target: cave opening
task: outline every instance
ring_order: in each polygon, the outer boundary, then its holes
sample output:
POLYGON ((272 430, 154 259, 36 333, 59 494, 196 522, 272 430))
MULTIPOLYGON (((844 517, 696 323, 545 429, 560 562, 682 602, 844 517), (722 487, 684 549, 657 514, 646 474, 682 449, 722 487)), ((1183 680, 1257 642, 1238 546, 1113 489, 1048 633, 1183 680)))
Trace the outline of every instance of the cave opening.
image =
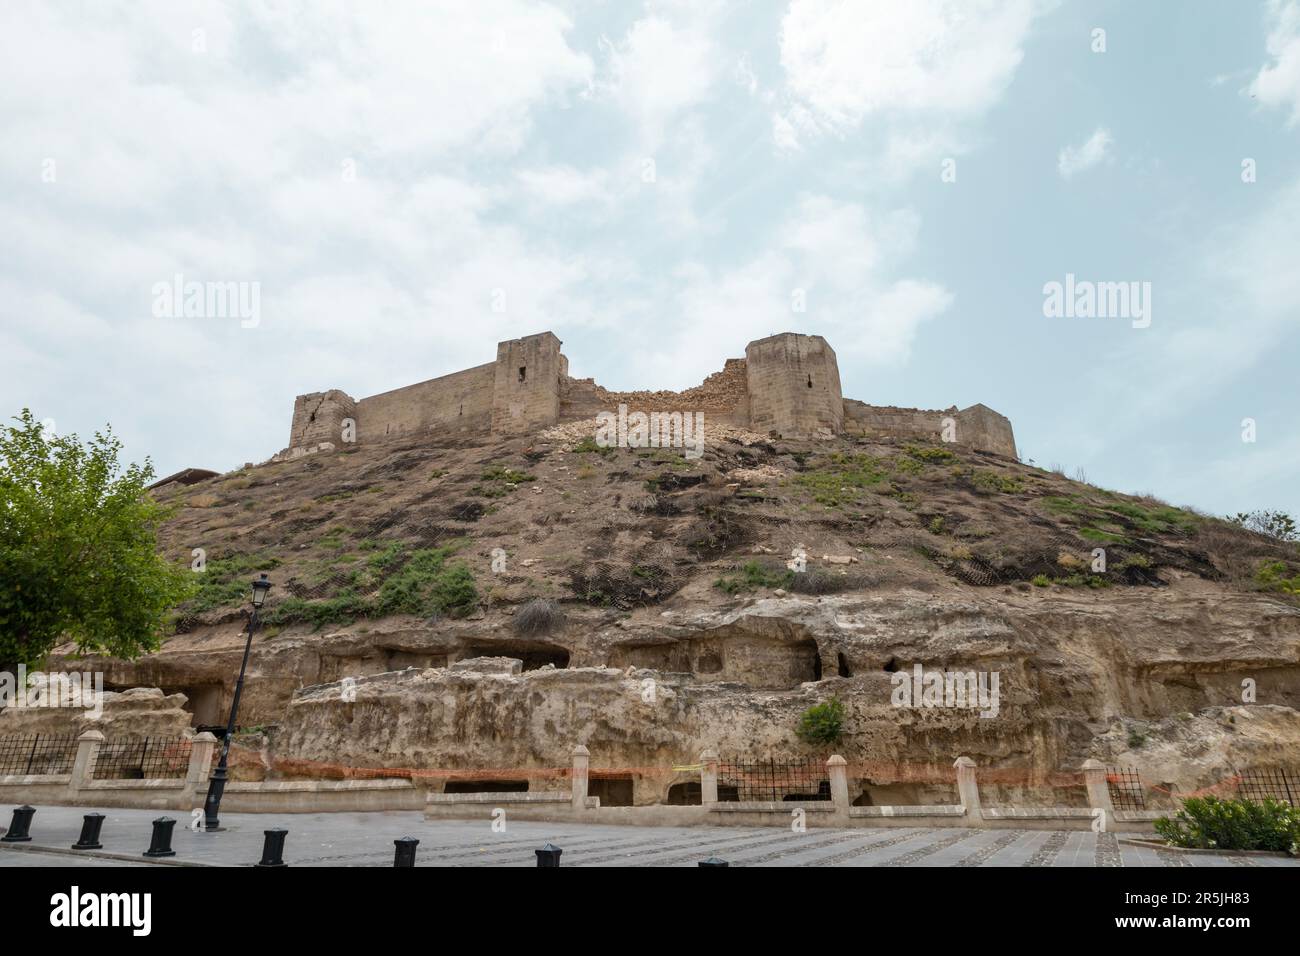
POLYGON ((522 660, 522 671, 538 670, 551 664, 557 669, 567 669, 570 662, 570 652, 563 647, 545 643, 509 642, 473 645, 465 659, 487 657, 506 657, 522 660))
POLYGON ((838 662, 838 676, 842 678, 848 678, 852 676, 850 668, 847 659, 843 653, 839 652, 837 656, 838 662))
POLYGON ((664 804, 672 806, 694 806, 702 804, 702 789, 700 783, 691 781, 671 785, 664 804))
POLYGON ((633 805, 633 778, 631 774, 592 774, 588 782, 588 795, 599 797, 601 807, 629 807, 633 805))

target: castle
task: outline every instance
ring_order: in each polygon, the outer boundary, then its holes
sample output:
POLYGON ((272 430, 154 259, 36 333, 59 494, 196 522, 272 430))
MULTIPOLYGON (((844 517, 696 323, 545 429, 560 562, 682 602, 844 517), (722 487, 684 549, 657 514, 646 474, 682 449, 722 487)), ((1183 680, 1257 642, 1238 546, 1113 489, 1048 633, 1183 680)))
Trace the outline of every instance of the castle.
POLYGON ((371 443, 417 435, 530 434, 559 422, 589 419, 624 404, 637 411, 702 412, 707 420, 716 420, 764 434, 811 439, 846 435, 911 437, 951 441, 1014 459, 1016 451, 1010 420, 984 405, 936 410, 873 406, 843 397, 835 353, 822 336, 782 332, 747 344, 744 359, 731 359, 699 386, 680 392, 610 392, 590 379, 571 379, 559 339, 550 331, 498 343, 496 361, 357 400, 337 389, 301 395, 295 399, 289 446, 277 459, 298 457, 343 442, 371 443))

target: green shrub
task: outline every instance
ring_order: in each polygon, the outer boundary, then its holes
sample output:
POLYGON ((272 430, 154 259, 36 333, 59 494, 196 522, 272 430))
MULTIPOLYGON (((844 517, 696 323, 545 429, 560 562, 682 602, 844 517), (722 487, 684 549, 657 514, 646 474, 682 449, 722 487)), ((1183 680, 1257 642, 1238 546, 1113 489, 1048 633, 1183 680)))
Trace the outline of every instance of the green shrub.
POLYGON ((597 454, 607 458, 615 454, 617 450, 614 446, 601 446, 591 437, 586 437, 571 449, 572 453, 581 454, 597 454))
POLYGON ((956 457, 954 453, 946 449, 934 447, 927 447, 910 444, 905 446, 906 453, 912 458, 921 462, 938 464, 954 460, 956 457))
POLYGON ((435 613, 445 613, 454 617, 462 617, 471 612, 478 599, 472 573, 464 563, 448 564, 447 560, 455 551, 454 546, 414 550, 402 568, 384 581, 374 602, 376 615, 398 614, 429 615, 435 613))
POLYGON ((368 601, 349 588, 327 599, 310 601, 295 597, 290 597, 267 607, 260 619, 268 625, 282 626, 294 623, 310 623, 315 629, 327 624, 349 622, 368 613, 370 606, 368 601))
POLYGON ((1019 479, 1013 476, 1008 476, 989 470, 974 470, 971 475, 971 480, 976 490, 982 492, 1012 494, 1019 493, 1024 490, 1023 485, 1019 479))
POLYGON ((1187 798, 1173 818, 1161 817, 1154 824, 1157 833, 1171 844, 1179 847, 1248 850, 1286 851, 1296 856, 1300 842, 1300 811, 1284 803, 1269 799, 1259 803, 1242 799, 1222 799, 1211 796, 1202 798, 1187 798))
POLYGON ((844 714, 844 705, 836 698, 832 698, 826 702, 812 706, 802 714, 797 734, 805 742, 817 744, 832 744, 838 741, 842 735, 842 729, 844 714))
POLYGON ((1123 535, 1091 527, 1083 527, 1078 530, 1079 536, 1089 541, 1096 543, 1124 543, 1128 539, 1123 535))
POLYGON ((183 610, 190 613, 201 613, 215 608, 241 605, 246 604, 251 591, 251 581, 257 572, 274 570, 281 563, 279 559, 261 554, 239 555, 224 559, 211 559, 206 562, 204 572, 194 572, 192 576, 198 587, 193 597, 182 606, 183 610))
POLYGON ((1194 531, 1200 519, 1194 514, 1166 505, 1147 507, 1130 502, 1119 501, 1107 506, 1107 510, 1122 516, 1133 526, 1148 534, 1186 534, 1194 531))
POLYGON ((729 594, 743 593, 760 588, 789 588, 796 573, 783 567, 764 566, 755 561, 750 561, 740 567, 737 575, 729 576, 725 575, 716 581, 714 586, 729 594))
POLYGON ((494 466, 484 470, 480 476, 482 481, 498 481, 510 485, 515 485, 536 480, 534 475, 518 470, 500 466, 494 466))
POLYGON ((865 454, 849 455, 835 453, 824 457, 822 466, 797 475, 794 480, 796 484, 810 491, 815 502, 831 507, 856 500, 861 490, 880 483, 886 479, 887 473, 879 460, 865 454))
POLYGON ((1300 573, 1287 577, 1288 568, 1285 562, 1278 560, 1264 562, 1257 570, 1255 576, 1256 583, 1264 590, 1296 595, 1300 595, 1300 573))

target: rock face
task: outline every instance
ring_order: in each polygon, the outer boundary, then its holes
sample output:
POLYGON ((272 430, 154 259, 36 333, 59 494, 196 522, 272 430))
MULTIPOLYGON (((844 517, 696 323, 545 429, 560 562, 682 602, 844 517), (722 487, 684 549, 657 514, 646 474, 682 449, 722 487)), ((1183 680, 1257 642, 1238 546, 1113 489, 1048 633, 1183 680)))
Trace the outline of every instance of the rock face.
POLYGON ((275 583, 253 646, 238 724, 247 729, 241 775, 337 776, 353 768, 402 768, 423 774, 431 786, 473 787, 476 782, 562 788, 574 746, 586 745, 602 800, 674 801, 705 748, 735 761, 844 755, 853 797, 865 803, 952 802, 952 760, 973 757, 989 799, 1068 803, 1084 799, 1077 771, 1087 758, 1136 769, 1166 791, 1195 792, 1250 766, 1300 768, 1300 611, 1287 592, 1265 593, 1260 562, 1298 576, 1296 549, 1154 500, 1113 494, 1003 457, 948 445, 852 438, 782 442, 718 427, 698 461, 665 449, 600 449, 570 426, 507 439, 460 438, 432 448, 427 437, 272 464, 206 482, 202 499, 180 486, 158 492, 180 510, 166 530, 169 551, 188 563, 195 541, 205 542, 210 558, 202 590, 160 652, 131 661, 53 657, 48 667, 102 671, 107 689, 159 688, 135 700, 138 726, 224 725, 244 647, 241 582, 266 569, 275 583), (833 743, 807 743, 797 732, 808 708, 836 699, 844 706, 842 736, 833 743))
POLYGON ((97 714, 80 708, 40 706, 8 706, 0 709, 0 735, 57 734, 79 734, 88 730, 100 730, 107 736, 134 737, 177 737, 190 732, 192 714, 186 710, 187 701, 183 694, 167 695, 157 688, 138 687, 121 692, 104 692, 101 712, 97 714))
POLYGON ((574 744, 587 745, 595 768, 643 768, 635 776, 637 802, 661 802, 678 778, 669 768, 694 762, 704 748, 751 761, 773 754, 826 754, 826 748, 806 745, 794 733, 805 708, 834 696, 846 705, 845 738, 834 748, 849 759, 854 792, 924 800, 924 780, 945 778, 954 754, 971 755, 981 767, 1016 767, 1022 772, 988 778, 1010 798, 1045 799, 1057 771, 1076 769, 1091 756, 1113 765, 1140 766, 1170 788, 1186 793, 1216 782, 1251 763, 1289 764, 1300 750, 1300 612, 1265 599, 1213 606, 1163 596, 1115 605, 1082 598, 1072 606, 1035 607, 1022 600, 970 601, 911 594, 879 599, 794 597, 758 600, 736 610, 674 615, 670 620, 615 628, 592 635, 612 666, 522 671, 496 657, 360 678, 349 702, 339 682, 308 688, 294 695, 280 722, 275 746, 283 752, 325 765, 411 767, 449 770, 507 766, 541 781, 547 771, 565 767, 574 744), (999 675, 996 714, 949 707, 894 707, 894 690, 916 665, 999 675), (1261 706, 1241 706, 1242 680, 1254 680, 1261 706))

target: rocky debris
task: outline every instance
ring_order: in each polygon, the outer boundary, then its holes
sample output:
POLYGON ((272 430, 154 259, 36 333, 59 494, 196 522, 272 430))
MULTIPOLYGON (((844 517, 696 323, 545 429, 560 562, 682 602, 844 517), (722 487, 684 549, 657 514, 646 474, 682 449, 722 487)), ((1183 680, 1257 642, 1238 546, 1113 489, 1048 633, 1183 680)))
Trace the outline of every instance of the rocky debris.
POLYGON ((726 473, 727 478, 737 483, 764 484, 768 482, 784 480, 787 476, 786 472, 774 466, 765 464, 754 467, 748 467, 734 468, 726 473))
POLYGON ((518 676, 522 671, 523 660, 506 657, 478 657, 459 661, 450 665, 450 670, 458 673, 463 672, 487 675, 495 675, 518 676))
POLYGON ((50 706, 44 696, 42 706, 7 706, 0 709, 0 736, 24 734, 78 734, 93 729, 115 737, 130 736, 173 737, 191 733, 191 714, 186 710, 187 698, 182 693, 167 694, 155 687, 136 687, 120 692, 104 691, 102 701, 102 711, 97 714, 80 706, 72 708, 71 703, 85 704, 84 697, 75 701, 65 698, 58 707, 50 706))

